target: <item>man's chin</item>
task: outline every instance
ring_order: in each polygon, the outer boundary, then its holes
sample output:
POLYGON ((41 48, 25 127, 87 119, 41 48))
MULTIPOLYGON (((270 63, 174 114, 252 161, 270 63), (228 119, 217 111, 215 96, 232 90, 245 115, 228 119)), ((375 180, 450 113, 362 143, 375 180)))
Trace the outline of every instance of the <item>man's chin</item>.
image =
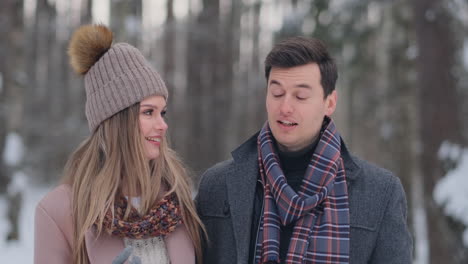
POLYGON ((285 152, 289 152, 294 151, 294 148, 295 150, 294 144, 287 142, 281 141, 283 142, 281 142, 277 140, 277 145, 279 149, 280 150, 285 152))

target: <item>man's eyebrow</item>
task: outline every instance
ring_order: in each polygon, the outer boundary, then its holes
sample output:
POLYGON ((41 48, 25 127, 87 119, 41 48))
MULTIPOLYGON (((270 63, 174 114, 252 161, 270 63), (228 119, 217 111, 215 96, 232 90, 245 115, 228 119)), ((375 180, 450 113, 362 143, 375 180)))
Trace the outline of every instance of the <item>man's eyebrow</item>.
POLYGON ((276 84, 277 85, 281 85, 278 81, 273 79, 274 80, 271 80, 269 81, 269 85, 276 84))
POLYGON ((300 88, 312 89, 310 88, 312 87, 308 84, 304 83, 299 83, 301 84, 295 85, 295 87, 300 88))
MULTIPOLYGON (((300 83, 296 85, 293 87, 298 88, 302 88, 311 89, 311 86, 309 84, 305 83, 300 83)), ((269 85, 275 84, 277 85, 281 85, 279 81, 272 79, 274 80, 270 80, 269 85)))

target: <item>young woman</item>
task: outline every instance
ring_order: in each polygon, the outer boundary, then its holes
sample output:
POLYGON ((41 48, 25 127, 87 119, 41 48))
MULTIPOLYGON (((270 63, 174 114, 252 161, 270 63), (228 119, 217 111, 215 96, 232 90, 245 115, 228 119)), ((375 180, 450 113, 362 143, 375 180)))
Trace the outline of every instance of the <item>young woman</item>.
POLYGON ((195 263, 195 257, 201 264, 201 235, 203 228, 192 201, 186 170, 174 152, 168 147, 165 135, 168 127, 165 118, 168 93, 164 82, 136 48, 126 43, 112 44, 112 32, 103 25, 87 25, 80 28, 73 34, 69 46, 69 54, 73 70, 84 76, 86 95, 86 114, 91 134, 70 157, 65 169, 63 183, 50 192, 37 204, 35 220, 35 263, 74 263, 78 264, 97 263, 111 263, 127 246, 132 248, 132 258, 138 256, 142 263, 195 263))

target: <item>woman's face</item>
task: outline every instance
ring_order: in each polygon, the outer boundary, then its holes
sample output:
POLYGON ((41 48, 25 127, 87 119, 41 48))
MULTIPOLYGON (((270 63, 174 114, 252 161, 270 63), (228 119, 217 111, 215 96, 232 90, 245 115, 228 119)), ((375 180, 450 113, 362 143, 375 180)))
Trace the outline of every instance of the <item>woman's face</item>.
POLYGON ((156 159, 159 155, 160 151, 160 146, 163 139, 167 130, 168 126, 165 121, 164 117, 166 113, 166 99, 162 96, 154 95, 146 98, 140 102, 139 117, 139 123, 140 129, 142 136, 143 143, 146 153, 147 158, 150 160, 156 159))

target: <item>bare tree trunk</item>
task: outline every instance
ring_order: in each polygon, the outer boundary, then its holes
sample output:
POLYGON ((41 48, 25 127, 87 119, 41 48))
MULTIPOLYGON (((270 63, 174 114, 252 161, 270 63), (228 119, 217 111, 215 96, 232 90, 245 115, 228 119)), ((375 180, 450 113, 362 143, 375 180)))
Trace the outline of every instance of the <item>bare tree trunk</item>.
MULTIPOLYGON (((0 42, 0 73, 2 77, 2 82, 0 89, 0 119, 1 126, 0 131, 0 195, 7 191, 7 187, 11 182, 15 170, 17 170, 21 162, 17 160, 18 164, 4 164, 3 155, 5 144, 5 138, 9 133, 14 132, 19 134, 23 103, 24 74, 23 63, 23 52, 21 44, 23 40, 22 2, 17 0, 5 0, 0 5, 0 35, 4 36, 0 42)), ((21 207, 22 194, 21 190, 8 190, 6 195, 7 199, 8 214, 7 215, 10 227, 6 240, 19 240, 19 220, 18 218, 21 207)))
POLYGON ((0 92, 0 186, 0 194, 4 192, 10 178, 8 165, 4 164, 3 155, 5 148, 5 141, 8 134, 13 131, 18 132, 21 121, 23 102, 23 93, 25 77, 23 66, 23 52, 22 48, 23 36, 22 9, 22 5, 21 1, 15 0, 5 0, 0 5, 0 33, 3 37, 0 41, 0 73, 1 77, 0 92))
POLYGON ((446 7, 448 1, 430 0, 412 0, 416 30, 416 34, 419 53, 417 59, 418 81, 419 95, 421 103, 420 116, 420 133, 422 144, 421 162, 424 179, 425 200, 428 217, 431 263, 466 263, 468 257, 461 240, 461 229, 449 221, 434 201, 432 195, 435 184, 443 177, 444 172, 438 159, 437 154, 442 142, 447 140, 456 143, 463 144, 461 120, 459 114, 461 109, 456 89, 456 81, 451 69, 455 64, 455 58, 456 44, 451 27, 452 20, 446 7))
POLYGON ((0 34, 5 37, 0 38, 0 116, 0 194, 5 193, 9 180, 7 172, 6 164, 4 164, 3 154, 5 150, 6 139, 8 132, 8 126, 7 122, 8 114, 8 109, 7 104, 9 101, 9 94, 11 90, 12 80, 12 73, 8 64, 8 55, 11 51, 12 47, 11 42, 11 34, 13 31, 13 20, 11 16, 13 10, 14 2, 16 2, 12 0, 0 2, 0 34))
POLYGON ((111 21, 110 21, 112 30, 119 41, 127 42, 137 47, 141 44, 141 28, 142 24, 141 20, 142 14, 142 0, 135 1, 131 1, 111 0, 111 21))
POLYGON ((166 8, 167 12, 165 27, 164 47, 165 51, 164 53, 165 57, 163 69, 163 76, 166 81, 168 86, 172 86, 174 84, 175 62, 175 56, 174 52, 175 46, 175 24, 174 13, 173 0, 167 0, 166 8))
POLYGON ((181 153, 184 153, 187 146, 187 131, 183 128, 185 128, 184 116, 187 112, 183 103, 184 95, 180 92, 182 87, 176 87, 176 52, 177 48, 176 31, 176 23, 174 15, 174 0, 167 0, 166 7, 166 18, 164 30, 164 36, 163 40, 164 46, 164 58, 162 72, 162 78, 164 79, 170 93, 168 106, 170 119, 168 118, 170 133, 171 144, 174 149, 181 153))
POLYGON ((6 239, 9 241, 15 240, 19 240, 20 236, 20 220, 19 218, 22 205, 22 192, 15 192, 17 193, 12 193, 7 196, 8 206, 8 212, 7 217, 10 223, 10 230, 7 235, 6 239))
POLYGON ((81 14, 80 15, 80 20, 81 24, 87 24, 92 22, 92 0, 81 0, 81 6, 80 10, 81 14))
MULTIPOLYGON (((62 169, 65 164, 69 154, 79 141, 79 136, 74 123, 83 124, 74 120, 74 114, 82 111, 83 100, 79 107, 74 107, 73 102, 82 97, 74 97, 73 87, 71 85, 69 59, 66 52, 68 43, 71 33, 71 22, 79 22, 78 16, 73 20, 69 18, 74 15, 70 13, 75 10, 71 10, 69 5, 66 10, 58 10, 55 8, 50 9, 50 20, 48 54, 49 65, 47 83, 46 95, 44 101, 48 101, 46 114, 45 118, 48 122, 46 129, 51 131, 45 135, 47 142, 54 142, 57 144, 44 144, 42 148, 47 149, 49 154, 45 173, 50 173, 50 179, 54 179, 60 176, 62 169)), ((79 91, 84 91, 84 87, 75 87, 79 91)))
MULTIPOLYGON (((84 122, 83 104, 84 100, 84 89, 81 78, 72 73, 66 50, 71 30, 78 26, 69 23, 68 18, 72 9, 62 10, 58 13, 56 7, 46 0, 37 0, 34 23, 27 25, 26 32, 27 43, 35 43, 25 46, 25 51, 28 59, 27 70, 28 81, 27 90, 28 95, 25 99, 25 112, 34 114, 25 115, 22 124, 22 130, 25 134, 25 143, 28 147, 25 163, 25 169, 27 173, 33 173, 35 181, 55 182, 61 174, 64 165, 69 154, 87 131, 84 122)), ((89 17, 89 1, 86 10, 73 10, 79 13, 81 18, 89 17)), ((75 23, 79 23, 78 14, 74 20, 69 20, 75 23)))
POLYGON ((188 42, 187 66, 188 82, 187 92, 189 100, 189 128, 190 148, 187 153, 187 160, 196 173, 198 174, 219 158, 219 143, 220 133, 223 123, 216 123, 216 112, 225 110, 215 108, 214 100, 219 91, 216 89, 224 90, 220 83, 216 83, 219 68, 226 65, 217 65, 217 57, 221 48, 219 40, 219 0, 203 0, 203 9, 196 19, 193 19, 189 26, 191 29, 189 33, 188 42))
MULTIPOLYGON (((249 104, 248 111, 243 115, 247 115, 250 120, 249 125, 249 129, 245 129, 244 133, 247 132, 258 130, 266 119, 265 103, 266 87, 266 82, 263 69, 263 63, 264 58, 260 58, 261 54, 260 39, 261 26, 260 19, 260 13, 262 5, 262 1, 258 1, 253 4, 253 16, 252 33, 253 44, 251 68, 249 71, 250 75, 248 79, 249 83, 245 89, 247 89, 246 95, 247 95, 249 104)), ((246 135, 241 132, 242 138, 246 135)))
MULTIPOLYGON (((74 131, 70 133, 78 143, 82 139, 76 135, 85 135, 89 133, 83 108, 86 98, 84 86, 84 81, 82 77, 77 75, 71 68, 69 65, 69 57, 64 53, 63 56, 66 63, 63 67, 67 69, 67 75, 69 103, 69 118, 67 123, 69 130, 74 131)), ((92 0, 81 0, 80 15, 80 22, 76 25, 71 25, 70 35, 75 28, 81 25, 91 23, 92 21, 92 0)))
MULTIPOLYGON (((376 96, 384 98, 380 103, 380 108, 384 108, 384 113, 379 121, 380 135, 380 153, 368 153, 372 156, 377 156, 376 162, 389 169, 395 173, 400 179, 407 194, 413 193, 412 178, 415 177, 414 172, 421 167, 417 158, 419 138, 417 133, 419 125, 417 111, 419 102, 414 82, 407 73, 413 71, 413 64, 410 58, 406 54, 401 52, 401 50, 407 50, 411 44, 410 40, 402 41, 398 41, 393 38, 399 32, 404 32, 405 35, 412 35, 412 29, 409 18, 405 15, 408 5, 405 1, 398 1, 382 5, 383 11, 382 18, 385 24, 391 24, 386 32, 379 32, 378 35, 385 35, 376 45, 379 47, 388 43, 386 50, 378 49, 377 56, 381 56, 386 57, 385 76, 381 82, 384 87, 383 96, 376 96), (388 151, 381 151, 383 149, 388 151)), ((408 195, 408 223, 412 223, 412 199, 408 195)))
POLYGON ((29 169, 35 168, 29 172, 35 174, 35 180, 42 181, 49 181, 56 176, 56 171, 51 171, 52 166, 50 166, 51 160, 50 154, 53 147, 49 132, 52 127, 48 116, 50 107, 48 95, 49 84, 49 71, 51 71, 51 61, 48 55, 53 42, 53 36, 55 33, 55 27, 53 18, 55 15, 54 7, 49 4, 47 0, 38 0, 33 24, 28 24, 25 49, 28 60, 27 66, 28 84, 26 88, 25 107, 25 113, 31 113, 24 116, 22 124, 22 130, 25 136, 25 143, 28 147, 27 155, 25 157, 25 166, 29 169))
POLYGON ((220 30, 218 46, 219 53, 216 58, 216 69, 218 72, 215 76, 215 83, 213 88, 215 101, 213 107, 217 111, 212 111, 214 114, 213 118, 216 124, 220 124, 216 132, 218 142, 218 153, 213 158, 211 162, 212 163, 229 158, 229 154, 235 146, 228 144, 232 142, 232 136, 239 136, 239 130, 245 129, 237 124, 241 123, 248 124, 239 119, 231 120, 228 118, 232 116, 234 103, 241 104, 246 101, 239 98, 235 99, 234 86, 234 79, 235 77, 234 68, 238 61, 239 55, 240 21, 242 6, 242 1, 231 0, 230 7, 222 9, 223 15, 220 16, 220 30), (236 125, 232 128, 228 126, 228 121, 236 125))

